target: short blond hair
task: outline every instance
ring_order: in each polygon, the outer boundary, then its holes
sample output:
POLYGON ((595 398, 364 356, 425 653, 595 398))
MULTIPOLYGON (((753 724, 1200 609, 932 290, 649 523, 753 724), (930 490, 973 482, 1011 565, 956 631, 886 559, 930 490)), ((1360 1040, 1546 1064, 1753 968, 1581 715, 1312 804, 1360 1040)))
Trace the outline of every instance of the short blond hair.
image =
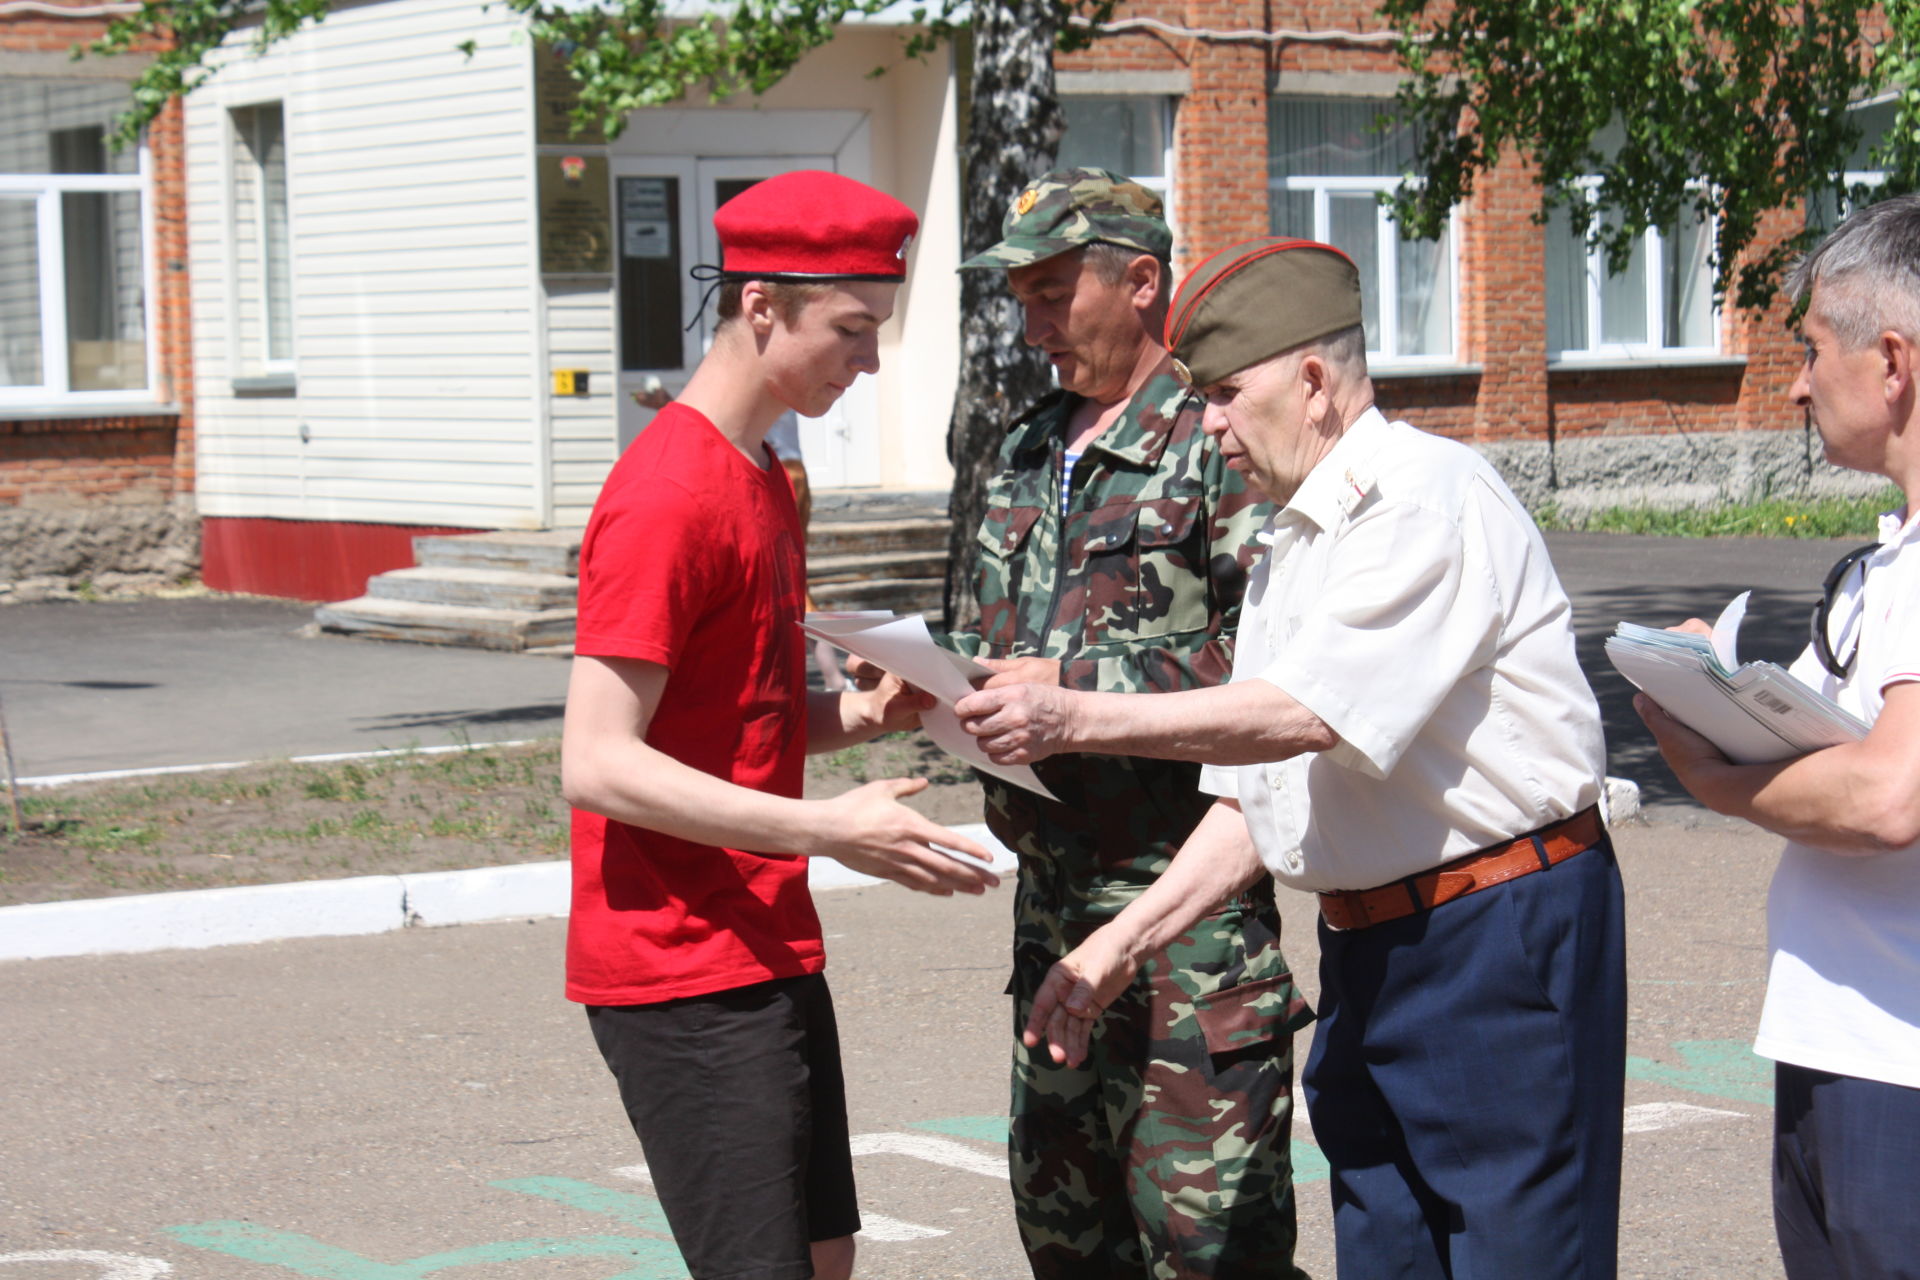
MULTIPOLYGON (((807 306, 830 292, 832 284, 824 282, 803 282, 767 280, 761 282, 777 315, 790 327, 807 306)), ((718 323, 724 324, 737 318, 741 311, 741 299, 746 280, 727 280, 719 289, 716 303, 718 323)))

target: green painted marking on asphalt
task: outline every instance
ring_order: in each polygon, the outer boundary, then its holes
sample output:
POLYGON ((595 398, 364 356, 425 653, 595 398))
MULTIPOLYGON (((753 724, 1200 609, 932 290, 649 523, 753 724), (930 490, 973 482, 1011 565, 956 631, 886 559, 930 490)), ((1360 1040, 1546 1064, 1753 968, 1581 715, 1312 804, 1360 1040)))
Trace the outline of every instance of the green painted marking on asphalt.
POLYGON ((1005 1144, 1008 1136, 1008 1119, 1003 1116, 962 1116, 912 1122, 908 1127, 918 1130, 951 1136, 1005 1144))
POLYGON ((214 1221, 168 1228, 167 1234, 187 1245, 258 1263, 275 1266, 318 1280, 419 1280, 434 1273, 462 1267, 561 1257, 604 1256, 625 1267, 604 1280, 684 1280, 686 1272, 677 1250, 670 1242, 636 1237, 599 1236, 530 1239, 487 1244, 386 1264, 309 1237, 237 1221, 214 1221))
POLYGON ((1684 1065, 1680 1066, 1629 1055, 1626 1068, 1627 1077, 1657 1083, 1706 1096, 1761 1105, 1772 1104, 1774 1063, 1753 1053, 1747 1042, 1734 1040, 1677 1041, 1671 1046, 1684 1065))
POLYGON ((1329 1177, 1330 1163, 1316 1145, 1294 1139, 1291 1143, 1292 1182, 1296 1185, 1320 1181, 1329 1177))
POLYGON ((553 1177, 531 1177, 491 1182, 490 1186, 540 1197, 589 1212, 603 1214, 621 1221, 625 1226, 671 1239, 672 1233, 660 1204, 652 1197, 610 1189, 577 1179, 553 1177))

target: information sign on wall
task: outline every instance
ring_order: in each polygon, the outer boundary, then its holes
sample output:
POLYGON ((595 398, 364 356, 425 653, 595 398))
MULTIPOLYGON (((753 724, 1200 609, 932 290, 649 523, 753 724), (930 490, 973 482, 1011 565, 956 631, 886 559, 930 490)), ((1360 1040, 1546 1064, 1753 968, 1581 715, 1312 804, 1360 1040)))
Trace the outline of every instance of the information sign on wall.
POLYGON ((540 270, 546 274, 605 274, 613 272, 612 237, 613 224, 608 161, 604 155, 582 154, 543 154, 537 158, 537 180, 540 216, 540 270))

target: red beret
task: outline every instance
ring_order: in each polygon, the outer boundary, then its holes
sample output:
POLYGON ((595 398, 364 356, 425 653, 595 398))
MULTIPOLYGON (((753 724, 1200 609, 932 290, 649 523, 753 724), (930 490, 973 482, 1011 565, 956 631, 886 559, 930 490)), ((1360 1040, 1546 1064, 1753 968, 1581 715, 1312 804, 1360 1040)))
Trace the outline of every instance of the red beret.
POLYGON ((757 183, 721 206, 714 218, 723 253, 722 276, 731 279, 853 279, 899 281, 905 278, 907 249, 918 227, 917 215, 903 203, 858 181, 830 172, 805 170, 789 172, 757 183))

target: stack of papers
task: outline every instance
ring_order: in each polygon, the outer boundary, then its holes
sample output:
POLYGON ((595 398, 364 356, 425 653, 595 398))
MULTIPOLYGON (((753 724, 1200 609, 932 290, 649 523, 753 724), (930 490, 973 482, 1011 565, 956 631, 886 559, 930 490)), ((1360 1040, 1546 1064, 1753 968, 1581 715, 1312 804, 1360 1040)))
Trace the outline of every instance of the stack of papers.
POLYGON ((871 662, 939 700, 939 705, 921 714, 922 728, 942 748, 982 772, 1052 799, 1056 799, 1029 767, 999 765, 990 760, 954 715, 953 704, 973 691, 972 681, 995 674, 988 668, 936 645, 920 615, 898 617, 890 611, 810 612, 800 627, 806 633, 871 662))
POLYGON ((1710 638, 1621 622, 1605 644, 1606 654, 1620 673, 1684 725, 1708 738, 1734 763, 1768 763, 1864 738, 1871 727, 1773 662, 1739 663, 1736 643, 1750 593, 1742 593, 1721 613, 1710 638))

